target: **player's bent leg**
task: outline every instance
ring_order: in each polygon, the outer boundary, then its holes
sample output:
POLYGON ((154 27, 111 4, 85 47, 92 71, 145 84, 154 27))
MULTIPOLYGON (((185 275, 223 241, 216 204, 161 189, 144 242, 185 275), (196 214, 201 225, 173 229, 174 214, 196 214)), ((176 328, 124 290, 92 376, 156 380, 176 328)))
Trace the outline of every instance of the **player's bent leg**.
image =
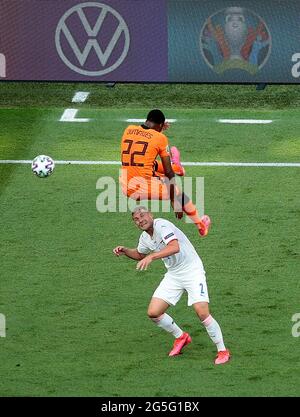
POLYGON ((222 332, 220 327, 217 321, 210 315, 209 310, 208 303, 204 302, 199 302, 192 305, 202 323, 205 327, 208 334, 210 338, 216 346, 218 351, 217 356, 215 360, 215 364, 222 364, 228 362, 230 358, 230 352, 226 348, 224 344, 222 332))
POLYGON ((171 158, 172 166, 174 173, 178 175, 179 176, 184 176, 185 174, 185 170, 181 163, 180 154, 180 153, 177 147, 174 146, 170 148, 171 154, 171 158))
POLYGON ((148 200, 169 200, 169 192, 167 187, 165 183, 161 179, 154 177, 153 177, 149 183, 149 187, 148 200))
POLYGON ((208 302, 198 302, 192 305, 197 315, 201 321, 202 322, 210 315, 208 302))
POLYGON ((165 185, 161 182, 159 178, 153 177, 151 179, 147 179, 140 177, 132 177, 128 183, 121 183, 122 189, 122 193, 131 199, 136 201, 147 200, 163 200, 168 199, 168 194, 165 185))
POLYGON ((168 308, 169 308, 169 304, 167 302, 162 299, 154 297, 152 297, 150 302, 148 308, 147 314, 150 319, 154 319, 154 320, 158 318, 165 313, 168 308))
POLYGON ((164 169, 162 163, 162 162, 156 160, 154 164, 154 172, 158 174, 158 176, 161 175, 165 175, 164 169))
POLYGON ((155 297, 153 297, 150 302, 147 313, 149 318, 155 323, 157 324, 157 326, 162 328, 166 331, 172 334, 176 338, 181 336, 183 332, 169 315, 165 313, 169 306, 167 302, 162 299, 155 297))
MULTIPOLYGON (((159 178, 154 176, 149 178, 139 177, 133 177, 127 182, 122 178, 120 176, 120 182, 122 189, 122 193, 129 198, 137 201, 144 200, 169 200, 169 193, 168 188, 164 182, 166 177, 162 174, 159 178)), ((180 193, 177 189, 175 193, 180 193)))
MULTIPOLYGON (((122 183, 122 192, 130 198, 137 201, 146 200, 169 200, 169 190, 165 183, 158 178, 152 176, 151 180, 143 178, 137 177, 135 178, 131 178, 128 183, 122 183)), ((205 215, 200 218, 197 210, 195 206, 186 194, 182 193, 176 185, 175 189, 178 200, 182 202, 182 209, 191 219, 198 229, 201 236, 207 236, 211 223, 209 216, 205 215)))
MULTIPOLYGON (((175 147, 171 147, 171 162, 172 168, 175 174, 179 176, 184 176, 185 174, 185 170, 181 163, 180 158, 180 154, 179 150, 175 147)), ((159 175, 165 175, 165 174, 162 162, 156 160, 154 166, 154 171, 159 175)))
POLYGON ((190 199, 185 193, 182 193, 181 198, 182 198, 182 202, 183 210, 190 219, 191 219, 198 229, 199 233, 202 237, 206 236, 208 234, 211 223, 211 221, 208 215, 203 215, 205 216, 200 217, 196 207, 190 199))
POLYGON ((182 331, 180 327, 174 322, 173 318, 166 313, 165 312, 169 306, 167 302, 159 298, 153 297, 149 305, 148 310, 148 317, 159 327, 170 333, 175 337, 175 341, 172 349, 169 353, 169 356, 175 356, 181 353, 182 348, 191 342, 191 338, 189 334, 182 331))

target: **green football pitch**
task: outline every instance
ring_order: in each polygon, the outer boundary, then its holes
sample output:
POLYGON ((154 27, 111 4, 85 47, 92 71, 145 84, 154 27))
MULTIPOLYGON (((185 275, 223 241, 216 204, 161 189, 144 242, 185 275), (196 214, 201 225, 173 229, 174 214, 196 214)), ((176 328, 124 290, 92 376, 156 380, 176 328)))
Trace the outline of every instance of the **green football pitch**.
POLYGON ((129 212, 98 212, 96 202, 100 192, 95 186, 100 177, 112 177, 117 182, 119 165, 87 165, 57 164, 52 176, 43 180, 34 176, 28 163, 8 164, 7 160, 29 161, 39 154, 49 155, 56 161, 118 161, 120 138, 129 118, 144 118, 150 108, 160 107, 169 118, 176 119, 167 133, 170 143, 180 148, 183 162, 300 163, 300 123, 299 90, 294 86, 270 86, 260 93, 252 86, 208 86, 118 85, 111 89, 101 85, 0 83, 0 145, 1 259, 0 316, 7 326, 0 339, 1 365, 0 396, 135 396, 139 397, 230 396, 300 396, 299 336, 299 328, 292 318, 299 312, 300 242, 300 166, 186 166, 187 177, 205 177, 205 212, 211 216, 213 224, 208 236, 201 240, 193 225, 175 219, 172 213, 155 214, 172 221, 186 233, 202 258, 207 274, 211 311, 222 327, 225 342, 232 353, 232 360, 224 366, 214 366, 215 348, 184 296, 177 306, 169 309, 169 313, 183 329, 191 334, 193 341, 179 357, 169 358, 167 354, 174 339, 147 319, 147 305, 164 272, 162 261, 153 262, 147 272, 136 272, 134 260, 113 257, 112 249, 120 244, 135 248, 140 232, 133 224, 129 212), (270 124, 220 124, 218 119, 272 119, 270 124), (78 109, 77 118, 88 118, 89 122, 59 122, 62 115, 67 108, 78 109), (75 91, 89 91, 90 95, 84 103, 71 103, 75 91))

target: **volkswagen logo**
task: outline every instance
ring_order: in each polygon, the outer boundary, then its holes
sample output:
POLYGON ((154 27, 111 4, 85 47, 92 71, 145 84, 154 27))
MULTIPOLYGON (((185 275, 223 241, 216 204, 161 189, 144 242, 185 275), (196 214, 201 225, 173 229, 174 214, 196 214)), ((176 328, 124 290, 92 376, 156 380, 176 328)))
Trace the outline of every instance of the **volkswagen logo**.
POLYGON ((100 76, 112 72, 122 64, 128 53, 130 42, 129 30, 125 21, 119 13, 111 7, 102 3, 90 2, 78 4, 66 11, 59 21, 56 29, 55 38, 56 48, 59 56, 66 66, 77 73, 88 76, 100 76))

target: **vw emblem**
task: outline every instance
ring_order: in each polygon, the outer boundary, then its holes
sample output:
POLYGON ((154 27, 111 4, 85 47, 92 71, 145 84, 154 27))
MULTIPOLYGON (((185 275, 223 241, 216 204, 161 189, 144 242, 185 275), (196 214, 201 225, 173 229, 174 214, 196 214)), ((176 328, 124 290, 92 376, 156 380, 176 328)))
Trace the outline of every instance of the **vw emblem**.
POLYGON ((90 2, 78 4, 66 11, 59 21, 56 29, 55 38, 55 45, 60 58, 70 69, 80 74, 88 76, 100 76, 111 72, 118 68, 127 56, 130 44, 130 37, 128 27, 122 16, 115 10, 111 7, 102 3, 90 2))

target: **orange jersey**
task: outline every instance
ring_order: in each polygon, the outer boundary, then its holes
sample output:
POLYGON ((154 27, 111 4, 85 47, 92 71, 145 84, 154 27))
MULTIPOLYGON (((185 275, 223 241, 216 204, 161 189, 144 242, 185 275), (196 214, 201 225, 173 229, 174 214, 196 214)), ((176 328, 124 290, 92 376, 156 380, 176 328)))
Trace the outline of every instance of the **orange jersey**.
POLYGON ((142 177, 147 179, 152 177, 154 172, 154 164, 158 155, 161 157, 169 156, 168 138, 163 134, 153 129, 146 129, 141 126, 131 125, 125 129, 121 143, 121 152, 122 172, 127 171, 127 181, 134 177, 142 177))

